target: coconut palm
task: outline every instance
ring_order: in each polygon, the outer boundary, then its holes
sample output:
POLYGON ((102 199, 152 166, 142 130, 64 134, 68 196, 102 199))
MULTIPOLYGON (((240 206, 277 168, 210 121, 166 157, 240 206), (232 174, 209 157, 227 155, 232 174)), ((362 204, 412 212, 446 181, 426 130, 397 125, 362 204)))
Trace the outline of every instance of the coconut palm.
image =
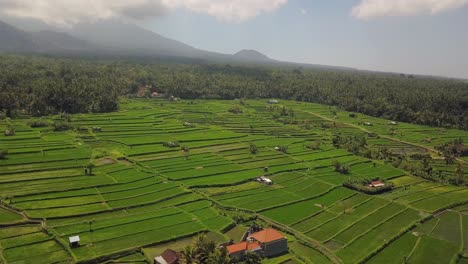
POLYGON ((201 262, 199 262, 196 250, 193 246, 189 245, 184 248, 184 249, 180 254, 180 260, 179 260, 181 264, 198 264, 201 262))
POLYGON ((215 251, 210 254, 206 262, 208 264, 230 264, 234 262, 232 262, 228 252, 227 253, 227 249, 223 247, 223 248, 216 249, 215 251))
POLYGON ((214 241, 208 239, 206 235, 205 234, 201 234, 196 237, 194 241, 194 245, 196 250, 196 252, 201 263, 206 263, 207 260, 211 253, 213 253, 216 249, 216 245, 214 241))

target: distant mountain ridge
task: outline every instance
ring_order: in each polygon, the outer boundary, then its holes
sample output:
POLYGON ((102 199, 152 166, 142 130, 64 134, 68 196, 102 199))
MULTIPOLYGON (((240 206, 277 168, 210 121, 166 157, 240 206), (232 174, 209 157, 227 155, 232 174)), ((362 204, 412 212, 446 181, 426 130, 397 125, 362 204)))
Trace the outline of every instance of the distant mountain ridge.
MULTIPOLYGON (((163 36, 134 24, 126 23, 115 20, 109 20, 92 23, 84 23, 78 24, 71 28, 60 32, 54 28, 46 28, 43 24, 40 31, 25 31, 4 22, 0 21, 0 52, 13 53, 37 53, 44 54, 105 56, 106 57, 134 57, 148 59, 161 59, 195 63, 203 61, 207 62, 224 63, 271 65, 283 65, 295 67, 307 67, 333 69, 351 69, 340 67, 285 62, 274 60, 256 50, 245 49, 233 54, 225 54, 201 50, 186 44, 163 36)), ((24 25, 18 24, 24 29, 24 25)), ((28 28, 34 28, 29 24, 28 28)))

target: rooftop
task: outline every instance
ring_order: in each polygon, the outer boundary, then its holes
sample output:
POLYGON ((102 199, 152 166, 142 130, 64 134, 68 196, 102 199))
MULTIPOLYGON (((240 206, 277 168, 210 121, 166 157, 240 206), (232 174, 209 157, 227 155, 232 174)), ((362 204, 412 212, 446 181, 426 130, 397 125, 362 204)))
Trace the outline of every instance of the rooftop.
POLYGON ((251 234, 250 237, 261 243, 266 243, 282 239, 284 238, 284 235, 278 231, 273 228, 268 228, 261 231, 251 234))
POLYGON ((80 241, 80 237, 78 236, 71 236, 73 237, 69 237, 69 242, 71 243, 75 243, 80 241))
POLYGON ((235 243, 237 244, 228 245, 226 248, 229 254, 233 254, 238 252, 247 251, 245 250, 253 251, 257 250, 261 248, 261 246, 259 243, 255 242, 250 243, 246 242, 235 243))
POLYGON ((161 255, 161 256, 155 258, 155 259, 158 263, 167 264, 172 264, 177 262, 179 258, 177 252, 174 252, 176 251, 170 249, 166 249, 161 255))

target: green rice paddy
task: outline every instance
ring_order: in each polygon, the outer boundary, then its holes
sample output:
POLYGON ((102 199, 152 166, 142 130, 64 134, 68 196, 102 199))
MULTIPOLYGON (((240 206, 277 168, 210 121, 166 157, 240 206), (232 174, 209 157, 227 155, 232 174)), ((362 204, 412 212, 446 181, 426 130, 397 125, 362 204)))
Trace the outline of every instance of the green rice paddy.
POLYGON ((291 239, 288 254, 264 261, 270 263, 462 263, 468 255, 468 190, 463 187, 427 181, 379 160, 371 160, 334 147, 331 142, 332 134, 363 135, 371 132, 382 136, 368 138, 368 146, 385 147, 394 153, 429 154, 435 158, 430 163, 450 178, 456 167, 440 162, 432 147, 460 137, 468 141, 468 132, 399 123, 396 127, 398 133, 389 136, 389 120, 360 115, 350 118, 349 113, 321 105, 286 101, 280 103, 295 112, 295 116, 274 120, 267 103, 261 100, 233 101, 203 100, 171 102, 163 100, 127 99, 122 101, 120 111, 113 113, 72 115, 72 124, 78 129, 55 133, 51 127, 31 128, 27 124, 32 117, 27 116, 0 122, 2 131, 9 125, 16 127, 16 135, 11 137, 0 136, 0 149, 8 149, 7 159, 0 160, 0 263, 74 263, 79 262, 144 263, 168 247, 180 247, 187 244, 194 235, 204 231, 221 243, 231 238, 238 240, 250 222, 235 224, 232 215, 241 214, 265 226, 271 225, 283 231, 291 239), (350 179, 378 178, 394 182, 395 189, 390 192, 371 196, 341 186, 350 179), (335 159, 348 165, 351 173, 345 175, 336 172, 332 164, 335 159), (69 248, 68 237, 80 235, 80 248, 69 248), (254 181, 261 175, 269 177, 274 184, 267 185, 254 181), (241 107, 244 113, 234 114, 226 111, 234 105, 241 107), (171 148, 163 145, 169 141, 178 143, 179 147, 171 148), (85 173, 85 166, 94 164, 91 175, 85 173), (257 147, 256 154, 249 151, 251 143, 257 147), (362 122, 372 122, 373 126, 362 127, 362 122), (320 141, 318 149, 307 148, 320 141), (183 126, 185 122, 192 123, 192 127, 183 126), (288 150, 283 152, 277 149, 281 146, 288 150), (100 132, 93 131, 93 127, 101 128, 100 132), (324 123, 334 123, 328 128, 324 123))

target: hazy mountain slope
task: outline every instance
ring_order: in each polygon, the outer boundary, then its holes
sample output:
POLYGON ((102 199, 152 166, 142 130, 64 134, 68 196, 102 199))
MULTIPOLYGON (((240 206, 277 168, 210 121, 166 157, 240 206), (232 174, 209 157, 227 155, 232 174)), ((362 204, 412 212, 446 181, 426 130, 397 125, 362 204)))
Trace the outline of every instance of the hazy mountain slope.
POLYGON ((133 24, 128 24, 112 20, 108 21, 103 21, 90 24, 76 24, 68 33, 75 37, 101 46, 105 46, 137 54, 148 54, 169 55, 193 57, 199 56, 201 51, 183 43, 167 38, 133 24))
POLYGON ((0 22, 0 51, 13 52, 28 52, 36 50, 40 48, 34 41, 33 37, 29 34, 10 25, 1 21, 0 22))
POLYGON ((66 55, 82 56, 87 55, 108 58, 133 58, 153 60, 176 61, 184 62, 188 60, 193 63, 207 62, 213 63, 253 64, 282 66, 349 70, 349 68, 297 63, 284 62, 271 59, 267 56, 255 50, 242 50, 233 55, 206 51, 198 49, 178 41, 167 38, 134 24, 125 23, 115 20, 109 20, 93 23, 75 25, 64 33, 52 30, 46 30, 34 32, 27 32, 0 21, 0 52, 61 54, 66 55))
POLYGON ((38 45, 42 46, 44 50, 57 51, 87 51, 94 50, 98 49, 98 46, 92 44, 86 41, 76 38, 65 33, 61 33, 53 31, 42 31, 38 32, 34 32, 30 33, 34 40, 38 45))

